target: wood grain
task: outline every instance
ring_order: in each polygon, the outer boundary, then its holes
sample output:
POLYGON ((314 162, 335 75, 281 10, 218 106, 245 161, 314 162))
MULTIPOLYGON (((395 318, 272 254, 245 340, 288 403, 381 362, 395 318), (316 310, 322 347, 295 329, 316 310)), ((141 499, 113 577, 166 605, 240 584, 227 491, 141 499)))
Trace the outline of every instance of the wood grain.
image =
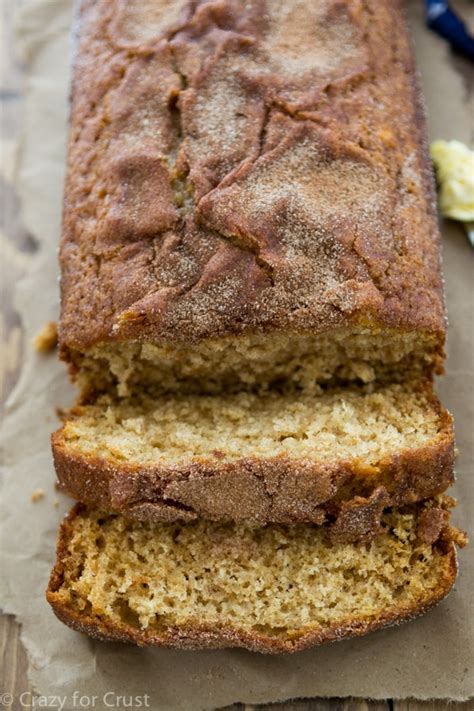
POLYGON ((32 693, 32 688, 28 680, 28 663, 27 656, 20 638, 20 626, 10 615, 0 615, 0 696, 7 694, 13 698, 13 703, 2 705, 0 700, 0 708, 4 708, 8 711, 19 711, 23 708, 20 702, 21 693, 28 692, 32 693))

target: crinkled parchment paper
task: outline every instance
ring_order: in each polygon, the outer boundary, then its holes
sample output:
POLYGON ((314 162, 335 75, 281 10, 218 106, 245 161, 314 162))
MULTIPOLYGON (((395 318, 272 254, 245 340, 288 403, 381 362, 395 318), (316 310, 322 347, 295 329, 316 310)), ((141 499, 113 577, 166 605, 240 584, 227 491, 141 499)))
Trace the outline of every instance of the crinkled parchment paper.
MULTIPOLYGON (((313 696, 353 696, 377 698, 448 698, 462 700, 474 695, 473 544, 460 553, 461 573, 454 592, 439 607, 414 622, 358 640, 346 641, 290 656, 261 656, 240 650, 191 652, 144 649, 95 642, 66 628, 54 617, 43 597, 53 559, 57 527, 70 503, 54 492, 54 476, 49 447, 49 434, 56 426, 55 406, 72 403, 73 392, 55 355, 41 357, 29 348, 29 339, 44 322, 57 317, 58 305, 56 252, 59 235, 70 58, 71 3, 67 0, 25 0, 18 24, 19 39, 28 64, 24 129, 18 173, 18 188, 22 197, 24 225, 40 243, 31 271, 18 286, 16 301, 26 332, 21 378, 9 401, 3 430, 5 447, 1 518, 1 603, 5 612, 15 614, 22 624, 23 640, 29 653, 31 682, 39 693, 67 696, 66 709, 77 708, 77 694, 97 697, 90 707, 105 708, 104 693, 138 696, 153 709, 190 709, 213 708, 236 701, 254 703, 313 696), (36 487, 44 489, 46 496, 33 504, 29 498, 36 487)), ((447 294, 450 318, 448 374, 438 386, 445 404, 454 412, 459 450, 457 494, 462 502, 455 514, 457 524, 469 530, 468 515, 473 509, 473 444, 474 400, 472 370, 474 311, 471 268, 474 255, 460 227, 443 226, 447 294)), ((430 116, 431 137, 470 139, 465 79, 444 43, 423 29, 420 1, 412 5, 417 49, 430 116)))

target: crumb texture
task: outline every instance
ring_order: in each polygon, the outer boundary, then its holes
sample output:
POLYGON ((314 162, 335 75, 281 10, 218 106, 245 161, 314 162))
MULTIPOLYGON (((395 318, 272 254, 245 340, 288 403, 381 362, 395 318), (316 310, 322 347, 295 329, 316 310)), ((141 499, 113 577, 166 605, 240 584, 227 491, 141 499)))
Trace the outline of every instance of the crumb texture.
POLYGON ((285 456, 296 460, 345 461, 357 458, 372 466, 394 454, 436 443, 446 432, 446 422, 428 391, 405 384, 374 388, 347 388, 312 394, 307 392, 285 395, 273 392, 258 396, 248 393, 218 396, 174 396, 155 398, 142 394, 117 403, 104 395, 95 405, 76 408, 62 431, 62 440, 72 450, 78 450, 86 456, 100 456, 119 462, 181 464, 210 460, 218 467, 225 461, 233 461, 250 457, 269 459, 285 456))
POLYGON ((293 642, 310 631, 325 631, 351 620, 353 624, 368 623, 415 609, 447 593, 452 581, 448 555, 443 549, 421 541, 417 534, 419 510, 387 512, 383 518, 383 533, 369 544, 331 545, 325 538, 323 529, 307 525, 258 527, 233 524, 220 525, 202 521, 184 526, 133 524, 120 517, 90 511, 77 516, 63 533, 60 575, 49 598, 57 605, 111 625, 152 635, 171 627, 177 630, 202 626, 227 629, 267 638, 293 642))
POLYGON ((92 347, 85 355, 73 354, 78 384, 84 393, 109 391, 125 397, 143 388, 158 395, 164 393, 213 393, 243 391, 264 392, 285 384, 287 388, 317 390, 319 384, 337 384, 343 382, 392 382, 408 377, 422 377, 440 361, 436 349, 437 341, 433 334, 389 331, 373 333, 366 329, 352 329, 314 335, 296 333, 232 337, 204 341, 198 344, 177 344, 165 346, 154 343, 116 343, 92 347))

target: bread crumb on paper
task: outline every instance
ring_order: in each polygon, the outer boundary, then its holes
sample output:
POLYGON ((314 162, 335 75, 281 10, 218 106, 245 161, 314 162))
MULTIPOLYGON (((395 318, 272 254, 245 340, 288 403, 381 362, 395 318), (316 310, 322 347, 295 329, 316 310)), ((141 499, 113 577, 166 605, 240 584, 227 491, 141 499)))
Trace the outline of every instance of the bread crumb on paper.
POLYGON ((32 492, 31 497, 31 503, 35 503, 44 498, 45 494, 44 490, 40 488, 37 488, 32 492))
POLYGON ((58 337, 57 324, 51 321, 44 325, 33 339, 33 346, 36 351, 42 353, 48 353, 56 348, 58 337))

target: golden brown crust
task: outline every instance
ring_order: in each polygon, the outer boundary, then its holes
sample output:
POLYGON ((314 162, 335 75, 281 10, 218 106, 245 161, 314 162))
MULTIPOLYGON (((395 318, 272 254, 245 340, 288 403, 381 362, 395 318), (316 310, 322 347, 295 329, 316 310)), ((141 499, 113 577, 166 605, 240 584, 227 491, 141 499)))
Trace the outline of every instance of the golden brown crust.
POLYGON ((319 523, 334 522, 333 534, 339 540, 353 540, 376 535, 383 506, 407 504, 429 498, 444 491, 453 481, 454 443, 451 416, 440 408, 441 427, 438 441, 431 445, 398 453, 373 466, 356 461, 341 461, 332 463, 284 458, 264 459, 248 457, 233 462, 203 461, 187 465, 137 465, 116 460, 83 455, 63 441, 61 429, 52 436, 54 461, 60 489, 77 499, 106 511, 118 512, 130 519, 150 521, 195 520, 198 516, 210 519, 253 520, 263 524, 271 522, 290 523, 299 521, 319 523))
POLYGON ((316 629, 291 639, 284 639, 258 632, 248 632, 234 628, 218 628, 196 624, 185 629, 168 626, 158 633, 140 630, 127 624, 116 624, 94 615, 79 612, 64 604, 58 592, 63 582, 65 557, 74 519, 85 507, 78 503, 63 522, 60 531, 57 549, 57 561, 51 575, 47 592, 47 599, 59 619, 72 628, 100 640, 126 642, 142 646, 153 646, 192 649, 240 647, 253 651, 267 653, 291 653, 344 638, 364 635, 372 631, 403 622, 425 613, 447 595, 455 582, 457 571, 457 560, 454 542, 446 539, 443 543, 444 568, 437 587, 429 591, 412 606, 391 610, 373 620, 352 620, 322 629, 316 629))
POLYGON ((130 626, 113 624, 93 616, 80 614, 62 605, 55 596, 53 586, 48 590, 47 599, 59 619, 73 629, 103 641, 115 641, 143 646, 153 646, 191 650, 241 647, 254 652, 275 654, 282 653, 293 653, 330 642, 352 637, 362 636, 374 631, 410 620, 425 613, 437 604, 449 593, 455 580, 457 568, 454 544, 451 544, 451 549, 447 557, 446 574, 439 587, 423 600, 410 608, 400 609, 395 612, 382 615, 374 621, 349 621, 327 629, 310 632, 294 640, 284 640, 256 633, 251 634, 237 629, 214 629, 209 627, 196 625, 187 629, 168 627, 160 634, 153 635, 136 629, 130 626))
POLYGON ((432 201, 432 182, 424 144, 424 124, 401 0, 330 0, 316 3, 264 1, 176 2, 169 13, 160 3, 133 6, 118 0, 83 1, 80 39, 74 77, 62 247, 62 309, 60 333, 63 354, 111 341, 197 342, 201 339, 253 332, 298 331, 316 333, 359 324, 370 329, 389 327, 435 333, 441 359, 445 329, 439 257, 439 238, 432 201))

